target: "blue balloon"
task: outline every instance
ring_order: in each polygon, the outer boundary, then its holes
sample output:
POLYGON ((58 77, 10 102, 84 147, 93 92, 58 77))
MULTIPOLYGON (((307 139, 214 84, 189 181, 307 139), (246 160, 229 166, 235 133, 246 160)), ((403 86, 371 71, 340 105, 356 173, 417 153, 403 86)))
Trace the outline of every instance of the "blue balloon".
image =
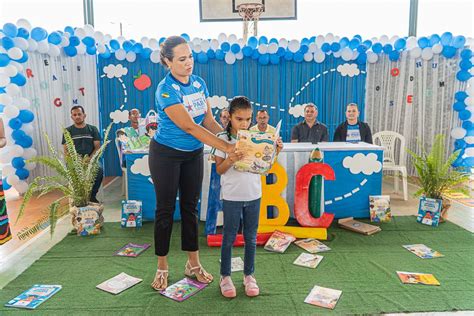
POLYGON ((465 121, 463 120, 468 120, 471 116, 471 112, 467 110, 463 110, 461 111, 460 111, 458 115, 459 115, 459 119, 465 121))
POLYGON ((242 49, 242 52, 245 57, 249 57, 251 56, 253 51, 252 47, 248 46, 244 46, 242 49))
POLYGON ((64 29, 64 31, 70 34, 70 35, 74 35, 74 28, 70 26, 66 26, 64 29))
POLYGON ((456 36, 453 41, 453 46, 456 48, 462 48, 465 44, 466 40, 464 36, 460 35, 458 36, 456 36))
POLYGON ((360 40, 359 39, 354 37, 351 41, 350 40, 349 46, 352 50, 356 49, 360 44, 360 40))
POLYGON ((254 60, 258 60, 260 56, 260 54, 257 49, 254 49, 252 53, 251 59, 252 58, 254 60))
POLYGON ((8 183, 6 178, 5 177, 2 181, 3 190, 7 191, 8 190, 11 188, 11 185, 8 183))
POLYGON ((25 110, 20 110, 18 117, 21 121, 23 123, 30 123, 34 120, 34 116, 35 117, 33 112, 29 110, 23 109, 25 110))
POLYGON ((215 53, 217 61, 218 60, 222 60, 220 61, 224 60, 225 56, 225 54, 221 49, 217 49, 215 53))
POLYGON ((466 92, 464 91, 459 91, 455 93, 455 99, 459 101, 464 101, 468 96, 466 92))
POLYGON ((391 44, 387 44, 383 46, 383 52, 386 54, 390 54, 391 51, 392 53, 393 49, 393 48, 391 44))
POLYGON ((22 57, 19 59, 15 60, 16 62, 20 63, 24 63, 28 60, 29 56, 28 58, 28 53, 25 51, 21 52, 23 53, 22 57))
POLYGON ((14 130, 11 135, 12 135, 13 140, 18 141, 19 141, 25 137, 26 136, 27 136, 25 132, 23 130, 19 129, 18 130, 14 130))
POLYGON ((368 49, 373 45, 371 44, 373 44, 371 40, 366 40, 361 43, 368 49))
POLYGON ((87 46, 86 49, 87 54, 92 55, 96 55, 97 50, 96 46, 87 46))
POLYGON ((277 51, 277 55, 280 57, 281 57, 285 56, 286 50, 285 48, 281 47, 279 47, 277 51))
POLYGON ((159 40, 159 44, 161 44, 167 39, 165 37, 161 37, 159 40))
POLYGON ((3 33, 7 36, 12 37, 12 38, 17 36, 18 32, 18 30, 15 24, 11 23, 5 23, 3 26, 3 33))
POLYGON ((364 51, 363 53, 359 53, 359 54, 356 61, 359 65, 362 65, 366 63, 367 59, 367 55, 364 51))
POLYGON ((69 45, 72 46, 78 46, 80 43, 80 41, 79 37, 75 36, 71 36, 69 39, 69 45))
POLYGON ((284 57, 286 61, 290 61, 293 60, 293 53, 290 51, 286 51, 284 57))
POLYGON ((22 121, 18 118, 13 118, 12 120, 11 118, 8 124, 11 129, 16 130, 20 129, 22 125, 22 121))
POLYGON ((452 46, 444 46, 442 51, 442 55, 447 58, 451 58, 455 56, 456 54, 456 48, 455 48, 452 46))
POLYGON ((336 52, 338 52, 340 50, 341 46, 338 42, 333 42, 331 45, 331 51, 336 52))
POLYGON ((0 67, 3 67, 9 64, 10 60, 10 59, 7 54, 0 53, 0 67))
POLYGON ((278 54, 271 54, 270 57, 270 63, 274 65, 275 65, 279 64, 280 58, 278 54))
POLYGON ((209 59, 215 59, 216 57, 215 51, 211 49, 209 49, 206 53, 209 59))
POLYGON ((329 43, 323 43, 321 47, 321 50, 326 53, 330 51, 331 47, 329 43))
POLYGON ((2 45, 5 50, 9 50, 9 49, 14 47, 15 45, 13 41, 10 37, 9 37, 6 36, 1 39, 2 45))
POLYGON ((231 45, 231 49, 230 49, 232 53, 237 54, 239 52, 240 52, 241 49, 239 44, 235 43, 231 45))
POLYGON ((472 64, 470 60, 468 59, 464 59, 466 60, 462 60, 459 65, 462 70, 469 70, 472 66, 472 64))
POLYGON ((95 39, 89 36, 87 36, 82 39, 82 43, 88 47, 94 46, 95 44, 95 39))
POLYGON ((15 173, 19 178, 20 180, 24 180, 28 178, 29 176, 29 171, 27 169, 21 168, 22 169, 17 169, 15 173))
POLYGON ((441 44, 444 46, 450 45, 452 40, 453 36, 451 32, 446 32, 441 35, 441 44))
POLYGON ((471 74, 467 71, 463 70, 464 71, 459 71, 456 75, 456 77, 458 80, 463 82, 469 80, 471 78, 471 74))
POLYGON ((227 42, 223 42, 221 45, 221 50, 224 52, 228 52, 230 49, 230 44, 227 42))
POLYGON ((261 36, 259 39, 258 43, 261 44, 268 44, 268 38, 265 36, 261 36))
POLYGON ((258 45, 258 41, 256 37, 252 36, 250 37, 249 37, 247 42, 248 46, 253 47, 251 48, 256 49, 258 45))
POLYGON ((41 41, 47 38, 48 34, 43 28, 39 27, 34 27, 31 32, 31 36, 34 40, 39 41, 41 41))
POLYGON ((134 53, 139 54, 141 53, 143 49, 143 45, 140 43, 135 43, 132 48, 131 51, 136 52, 134 53))
POLYGON ((75 46, 74 46, 68 45, 70 46, 64 47, 64 51, 67 56, 72 57, 76 56, 77 54, 77 50, 75 46))
POLYGON ((0 113, 3 113, 5 106, 0 104, 0 113))
POLYGON ((441 39, 439 35, 438 34, 435 34, 431 35, 429 39, 429 43, 431 47, 440 42, 440 38, 441 39))
POLYGON ((462 165, 470 168, 474 167, 474 157, 468 157, 463 160, 462 165))
POLYGON ((132 42, 130 41, 124 41, 122 44, 123 49, 127 52, 129 52, 133 46, 132 42))
POLYGON ((300 43, 302 44, 300 45, 309 45, 309 39, 305 37, 305 38, 302 39, 300 43))
POLYGON ((190 36, 186 33, 182 33, 181 36, 182 37, 188 42, 190 41, 190 36))
POLYGON ((346 37, 344 37, 340 39, 339 43, 341 48, 343 48, 349 45, 349 41, 350 42, 348 38, 346 37))
POLYGON ((389 54, 389 59, 392 61, 398 61, 399 57, 399 55, 400 55, 398 51, 391 51, 389 54))
POLYGON ((405 48, 406 44, 406 40, 404 38, 400 38, 396 40, 394 44, 394 48, 397 50, 403 50, 405 48))
POLYGON ((468 120, 466 122, 465 120, 462 124, 462 128, 467 129, 465 130, 469 130, 472 129, 474 125, 473 122, 472 122, 468 120))
POLYGON ((316 36, 311 36, 309 40, 311 44, 312 43, 315 43, 316 39, 316 36))
POLYGON ((13 83, 19 86, 24 86, 26 83, 26 78, 20 73, 16 73, 18 74, 10 79, 11 83, 13 83))
POLYGON ((20 27, 19 29, 18 27, 18 32, 17 37, 22 37, 20 38, 28 39, 30 35, 29 31, 24 28, 20 27))
MULTIPOLYGON (((461 139, 459 139, 454 142, 454 145, 456 149, 457 150, 465 148, 467 144, 466 144, 465 140, 461 139)), ((463 122, 463 124, 466 123, 472 123, 469 121, 465 121, 467 122, 463 122)), ((463 127, 464 129, 464 126, 463 127)))
POLYGON ((374 43, 372 47, 372 51, 377 54, 380 54, 382 51, 383 47, 381 43, 374 43))
POLYGON ((12 159, 11 165, 16 169, 20 169, 24 167, 25 166, 25 162, 24 158, 20 157, 16 157, 12 159))
POLYGON ((272 43, 279 44, 279 43, 278 39, 274 38, 271 38, 269 42, 269 44, 272 43))
POLYGON ((304 59, 304 55, 302 53, 298 52, 296 52, 293 57, 293 60, 298 63, 302 62, 304 59))
POLYGON ((362 41, 362 39, 361 35, 357 34, 353 36, 355 37, 353 38, 359 39, 357 40, 362 41))
POLYGON ((141 52, 140 54, 143 58, 148 59, 150 56, 152 52, 152 50, 151 49, 147 47, 148 48, 144 48, 141 52))
POLYGON ((429 43, 430 43, 428 38, 424 37, 422 37, 418 39, 418 46, 423 49, 424 48, 429 47, 429 43))
POLYGON ((207 54, 203 52, 199 52, 201 53, 198 53, 197 59, 198 63, 204 64, 208 62, 208 58, 209 59, 207 54))
POLYGON ((259 56, 258 61, 260 64, 264 65, 268 65, 268 64, 270 61, 270 54, 263 54, 259 56))
POLYGON ((472 51, 469 49, 463 49, 460 54, 461 58, 464 59, 470 59, 472 56, 472 51))
POLYGON ((367 51, 367 47, 365 45, 362 44, 360 45, 355 49, 360 53, 365 53, 367 51))
MULTIPOLYGON (((111 54, 109 49, 107 48, 105 52, 98 55, 102 58, 107 59, 111 57, 111 54)), ((149 59, 149 56, 148 57, 149 59)))
POLYGON ((62 39, 60 34, 57 32, 52 32, 48 37, 48 42, 52 44, 56 45, 60 44, 62 39))
MULTIPOLYGON (((301 45, 299 51, 301 53, 304 55, 305 54, 308 52, 309 48, 307 45, 301 45)), ((338 45, 340 44, 336 43, 334 43, 338 45)))
POLYGON ((15 144, 17 144, 24 148, 28 148, 32 146, 33 142, 33 141, 31 137, 25 134, 25 136, 21 139, 20 140, 15 142, 15 144))
POLYGON ((111 40, 110 41, 110 46, 113 50, 117 50, 120 49, 120 45, 118 41, 114 39, 113 39, 111 40))
POLYGON ((455 111, 459 112, 464 110, 466 106, 464 102, 460 101, 454 103, 453 108, 455 111))

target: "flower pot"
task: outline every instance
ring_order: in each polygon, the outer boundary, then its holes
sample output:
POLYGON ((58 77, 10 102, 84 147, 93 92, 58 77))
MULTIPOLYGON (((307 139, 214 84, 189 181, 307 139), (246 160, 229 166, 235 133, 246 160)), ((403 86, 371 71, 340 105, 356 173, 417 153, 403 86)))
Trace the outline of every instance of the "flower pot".
POLYGON ((70 213, 72 217, 72 224, 76 231, 78 236, 82 236, 95 235, 100 234, 100 230, 103 224, 104 220, 102 213, 104 209, 103 204, 94 203, 90 203, 86 206, 82 207, 78 207, 70 205, 70 213))

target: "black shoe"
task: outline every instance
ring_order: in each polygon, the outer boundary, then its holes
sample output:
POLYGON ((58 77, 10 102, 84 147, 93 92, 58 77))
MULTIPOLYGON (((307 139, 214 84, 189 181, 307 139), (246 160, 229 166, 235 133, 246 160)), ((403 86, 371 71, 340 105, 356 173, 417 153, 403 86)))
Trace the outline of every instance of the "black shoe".
POLYGON ((90 202, 97 203, 101 203, 96 199, 98 198, 93 197, 95 198, 91 198, 90 201, 90 202))

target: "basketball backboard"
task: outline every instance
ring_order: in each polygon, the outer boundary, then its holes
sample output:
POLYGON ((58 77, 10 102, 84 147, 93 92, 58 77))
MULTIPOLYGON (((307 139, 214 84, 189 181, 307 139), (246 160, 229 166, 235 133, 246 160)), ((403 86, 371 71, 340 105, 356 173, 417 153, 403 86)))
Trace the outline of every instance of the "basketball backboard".
POLYGON ((238 12, 237 6, 243 3, 260 3, 264 5, 264 11, 260 17, 260 20, 293 20, 297 19, 297 0, 199 0, 200 18, 200 22, 229 21, 242 21, 242 18, 238 12))

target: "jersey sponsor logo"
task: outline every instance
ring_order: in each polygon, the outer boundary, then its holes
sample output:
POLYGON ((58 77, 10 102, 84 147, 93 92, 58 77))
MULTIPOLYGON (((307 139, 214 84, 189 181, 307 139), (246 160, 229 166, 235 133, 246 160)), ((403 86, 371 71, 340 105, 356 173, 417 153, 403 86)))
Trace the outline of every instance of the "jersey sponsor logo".
POLYGON ((192 117, 197 117, 197 116, 205 114, 207 111, 207 106, 206 99, 203 93, 201 92, 197 92, 192 94, 183 96, 183 103, 186 109, 192 117))
POLYGON ((168 98, 171 96, 167 93, 165 92, 160 95, 164 98, 168 98))

